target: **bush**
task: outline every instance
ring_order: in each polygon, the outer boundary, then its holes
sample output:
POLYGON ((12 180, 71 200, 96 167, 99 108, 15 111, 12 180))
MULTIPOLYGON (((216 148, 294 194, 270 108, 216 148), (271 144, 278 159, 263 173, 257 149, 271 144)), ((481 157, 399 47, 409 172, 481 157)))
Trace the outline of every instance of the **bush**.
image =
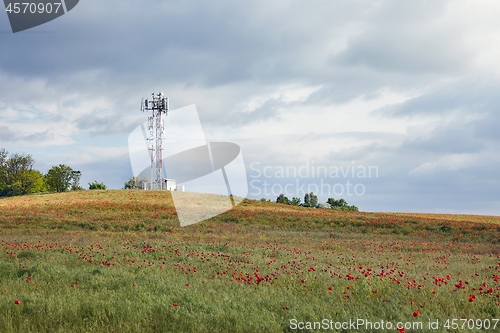
POLYGON ((333 209, 347 211, 359 211, 358 207, 353 205, 348 205, 347 201, 345 199, 341 198, 337 200, 333 198, 328 198, 327 203, 330 204, 331 208, 333 209))
POLYGON ((93 181, 95 182, 89 183, 89 190, 106 190, 107 188, 107 186, 103 183, 98 183, 97 181, 93 181))
POLYGON ((336 210, 349 211, 359 211, 358 207, 354 205, 350 205, 352 206, 333 206, 330 208, 336 210))
POLYGON ((283 194, 281 194, 277 197, 276 202, 277 203, 286 204, 290 204, 290 200, 283 194))
POLYGON ((138 177, 131 177, 124 185, 124 189, 137 189, 141 188, 140 185, 140 183, 138 177))

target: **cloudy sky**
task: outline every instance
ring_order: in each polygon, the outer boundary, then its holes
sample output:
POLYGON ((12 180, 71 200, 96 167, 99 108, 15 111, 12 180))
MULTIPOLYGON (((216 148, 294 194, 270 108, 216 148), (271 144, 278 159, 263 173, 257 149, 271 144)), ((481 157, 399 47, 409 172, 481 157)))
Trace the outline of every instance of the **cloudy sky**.
POLYGON ((309 185, 323 202, 329 197, 342 197, 366 211, 395 211, 500 214, 500 64, 500 3, 496 1, 367 1, 159 1, 86 0, 62 17, 32 29, 13 34, 6 13, 0 15, 0 148, 32 154, 36 161, 35 167, 44 173, 53 165, 63 163, 82 171, 82 186, 93 180, 105 182, 110 188, 121 188, 132 172, 128 151, 128 135, 147 118, 139 109, 141 98, 161 90, 169 97, 172 110, 195 103, 208 141, 229 141, 240 145, 247 169, 249 197, 275 199, 278 191, 301 198, 309 185))

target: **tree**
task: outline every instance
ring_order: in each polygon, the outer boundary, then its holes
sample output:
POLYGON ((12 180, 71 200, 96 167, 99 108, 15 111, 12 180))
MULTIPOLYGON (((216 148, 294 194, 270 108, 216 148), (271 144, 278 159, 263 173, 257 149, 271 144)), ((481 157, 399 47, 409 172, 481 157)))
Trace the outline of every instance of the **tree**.
POLYGON ((310 207, 310 194, 308 193, 306 193, 304 197, 304 202, 303 206, 306 207, 310 207))
POLYGON ((28 173, 32 168, 34 161, 31 155, 16 154, 11 155, 5 162, 6 169, 5 178, 6 188, 5 188, 7 195, 19 195, 26 194, 29 192, 31 184, 31 180, 28 173))
POLYGON ((45 181, 44 176, 40 171, 36 170, 31 170, 32 184, 32 188, 31 188, 29 193, 40 193, 47 192, 47 187, 45 181))
POLYGON ((330 204, 331 208, 333 209, 342 210, 355 211, 359 211, 358 207, 353 205, 349 205, 345 199, 341 198, 337 200, 333 198, 328 198, 327 203, 330 204))
POLYGON ((44 191, 43 179, 41 179, 41 173, 32 169, 34 162, 34 160, 30 154, 12 154, 9 158, 8 153, 5 149, 0 149, 0 196, 6 196, 21 195, 44 191))
POLYGON ((74 178, 76 174, 74 174, 74 170, 70 167, 63 164, 57 165, 59 166, 54 166, 49 170, 45 176, 45 181, 47 185, 48 190, 54 192, 65 192, 69 190, 71 185, 74 184, 74 178))
POLYGON ((312 192, 308 193, 306 193, 304 197, 304 202, 303 206, 306 207, 316 207, 318 203, 318 197, 312 192))
POLYGON ((328 198, 327 203, 328 203, 332 206, 330 207, 344 207, 348 206, 348 203, 344 200, 346 199, 341 198, 337 200, 333 198, 328 198))
POLYGON ((0 149, 0 195, 5 195, 4 192, 6 188, 7 169, 6 164, 8 153, 4 148, 0 149))
POLYGON ((283 194, 281 194, 277 197, 276 202, 276 203, 287 204, 287 205, 291 203, 290 202, 288 198, 283 194))
POLYGON ((312 191, 310 194, 310 202, 312 207, 316 207, 318 204, 318 198, 312 191))
POLYGON ((124 185, 124 189, 139 189, 139 181, 138 177, 131 177, 124 185))
POLYGON ((72 191, 80 190, 84 190, 83 187, 80 186, 81 172, 79 171, 74 171, 74 170, 70 173, 72 173, 72 177, 71 188, 72 191))
POLYGON ((293 197, 290 202, 290 205, 295 206, 300 206, 301 202, 300 198, 296 197, 293 197))
POLYGON ((107 186, 103 183, 98 183, 97 181, 93 181, 95 182, 89 183, 89 190, 106 190, 107 188, 107 186))
POLYGON ((143 185, 149 183, 149 180, 145 178, 139 179, 139 177, 131 177, 129 180, 124 183, 124 189, 141 189, 145 186, 143 185))
POLYGON ((16 180, 11 184, 11 188, 13 195, 22 195, 35 193, 46 192, 46 187, 43 175, 40 171, 36 170, 24 170, 17 175, 16 180))

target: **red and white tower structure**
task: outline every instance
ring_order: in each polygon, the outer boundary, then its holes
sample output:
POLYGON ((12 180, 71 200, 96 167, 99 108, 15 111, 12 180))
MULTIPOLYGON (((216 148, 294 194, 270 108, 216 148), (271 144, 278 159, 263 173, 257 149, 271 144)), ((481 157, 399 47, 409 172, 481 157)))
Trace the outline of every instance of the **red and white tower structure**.
POLYGON ((143 99, 141 103, 141 111, 146 112, 151 111, 152 115, 148 119, 148 128, 149 134, 147 139, 150 153, 151 163, 151 171, 150 190, 160 190, 164 189, 164 181, 162 159, 162 150, 163 152, 162 142, 164 131, 164 123, 162 115, 166 116, 169 109, 169 99, 164 97, 163 92, 156 94, 152 92, 151 99, 143 99))

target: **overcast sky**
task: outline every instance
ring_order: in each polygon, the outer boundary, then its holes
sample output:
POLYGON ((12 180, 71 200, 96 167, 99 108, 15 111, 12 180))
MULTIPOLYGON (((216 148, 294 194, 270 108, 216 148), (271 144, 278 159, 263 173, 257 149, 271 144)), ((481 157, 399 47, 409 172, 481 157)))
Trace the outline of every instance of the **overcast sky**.
POLYGON ((208 141, 231 141, 240 145, 247 169, 249 197, 275 199, 280 189, 287 189, 286 195, 302 197, 308 185, 317 184, 320 200, 342 197, 366 211, 393 211, 500 214, 500 64, 500 1, 351 1, 159 1, 84 0, 64 16, 32 29, 12 34, 6 13, 0 14, 0 148, 32 154, 36 161, 35 167, 44 173, 53 165, 63 163, 82 171, 82 186, 93 180, 106 183, 110 188, 120 188, 132 175, 127 145, 130 132, 147 118, 139 109, 141 98, 161 90, 169 97, 172 110, 195 103, 208 141), (328 170, 328 174, 311 175, 315 169, 328 170), (372 175, 357 173, 371 167, 372 175), (303 175, 293 175, 302 167, 303 175))

